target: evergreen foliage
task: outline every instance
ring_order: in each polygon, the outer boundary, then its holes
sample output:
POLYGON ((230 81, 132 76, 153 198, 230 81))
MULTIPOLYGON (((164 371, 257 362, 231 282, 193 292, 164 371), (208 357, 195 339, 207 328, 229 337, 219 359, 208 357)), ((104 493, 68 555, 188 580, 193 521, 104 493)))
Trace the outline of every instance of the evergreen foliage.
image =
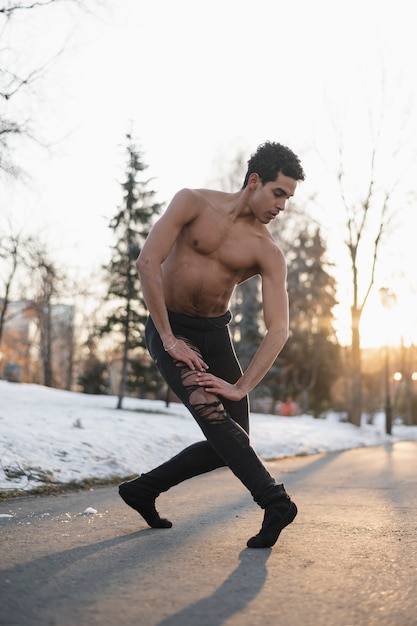
MULTIPOLYGON (((288 266, 288 290, 290 305, 290 337, 274 364, 258 387, 251 394, 251 399, 256 409, 274 412, 278 401, 290 396, 297 398, 302 412, 312 412, 316 417, 330 406, 332 385, 340 374, 340 350, 333 326, 332 310, 336 303, 336 281, 326 270, 325 255, 326 249, 318 227, 311 234, 304 224, 302 216, 292 220, 292 228, 285 232, 286 241, 282 243, 288 266), (295 228, 299 234, 294 237, 295 228)), ((253 278, 237 287, 232 304, 233 319, 231 329, 239 359, 243 368, 247 368, 261 341, 264 331, 262 320, 262 306, 260 294, 260 279, 253 278)))
POLYGON ((339 375, 340 359, 340 348, 337 342, 333 325, 332 310, 336 303, 336 281, 326 270, 325 255, 326 249, 320 234, 318 227, 311 235, 306 228, 293 240, 291 248, 288 252, 288 288, 290 303, 290 337, 280 356, 284 364, 284 386, 287 394, 298 398, 303 412, 311 411, 316 417, 328 407, 331 396, 331 387, 339 375))
POLYGON ((118 408, 121 408, 129 362, 133 350, 140 348, 145 349, 144 331, 147 314, 141 291, 140 283, 135 264, 136 259, 152 225, 163 206, 155 201, 155 192, 149 189, 150 179, 143 179, 143 173, 147 166, 143 163, 142 155, 136 146, 130 134, 127 134, 127 152, 125 180, 122 184, 123 200, 116 214, 110 221, 109 226, 114 234, 115 242, 111 259, 106 271, 108 276, 108 286, 107 299, 111 304, 111 311, 101 329, 101 333, 118 333, 121 337, 121 344, 123 352, 121 378, 119 390, 118 408))
MULTIPOLYGON (((259 277, 255 276, 241 284, 237 286, 231 306, 233 317, 231 328, 237 355, 243 371, 247 368, 250 363, 262 340, 262 305, 260 291, 261 282, 259 277)), ((264 397, 265 393, 269 394, 269 390, 266 378, 250 394, 250 398, 255 407, 257 398, 264 397)))
POLYGON ((259 325, 262 311, 262 306, 260 298, 260 282, 259 277, 254 277, 236 287, 232 306, 233 310, 233 319, 231 327, 235 342, 236 350, 239 360, 244 370, 247 368, 262 338, 259 325))
POLYGON ((84 364, 83 370, 78 379, 78 384, 81 386, 83 393, 90 394, 106 394, 108 390, 107 371, 107 365, 96 356, 92 354, 84 364))

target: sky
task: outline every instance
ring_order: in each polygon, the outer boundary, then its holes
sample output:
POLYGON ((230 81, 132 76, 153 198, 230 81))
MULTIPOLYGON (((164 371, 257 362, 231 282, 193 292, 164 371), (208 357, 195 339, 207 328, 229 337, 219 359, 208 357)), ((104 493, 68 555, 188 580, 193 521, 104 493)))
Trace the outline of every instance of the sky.
MULTIPOLYGON (((109 260, 111 239, 108 222, 121 200, 120 183, 123 177, 125 134, 131 130, 137 139, 159 202, 167 202, 179 188, 215 186, 240 150, 249 157, 259 144, 269 139, 289 145, 301 158, 308 177, 298 188, 295 200, 320 222, 339 284, 338 331, 346 339, 349 334, 350 272, 344 244, 345 216, 335 180, 338 144, 344 145, 350 198, 354 199, 368 184, 370 132, 380 141, 378 175, 382 186, 389 186, 400 177, 401 183, 393 202, 395 209, 395 228, 385 240, 375 290, 363 322, 365 343, 381 342, 381 333, 375 324, 375 315, 384 316, 378 294, 378 286, 388 286, 398 293, 398 314, 383 339, 394 342, 413 334, 417 319, 412 304, 417 286, 407 269, 417 263, 409 193, 415 190, 413 167, 417 153, 417 121, 413 115, 417 81, 414 65, 417 51, 411 2, 407 1, 353 0, 347 4, 330 0, 295 0, 291 3, 280 0, 213 0, 209 3, 182 0, 92 0, 89 13, 62 2, 45 9, 17 14, 2 35, 3 44, 16 51, 15 65, 22 69, 48 63, 48 72, 36 82, 31 100, 16 99, 13 104, 32 120, 33 131, 50 149, 46 150, 30 143, 18 146, 18 161, 28 174, 27 181, 1 183, 3 219, 7 218, 14 228, 38 233, 48 242, 55 257, 76 277, 89 276, 109 260)), ((372 231, 365 254, 371 251, 372 231)))
MULTIPOLYGON (((20 489, 27 492, 50 481, 60 483, 96 478, 126 477, 148 471, 167 460, 187 446, 203 438, 194 420, 182 404, 171 403, 167 409, 164 402, 125 398, 123 410, 116 410, 117 398, 113 396, 99 396, 59 390, 31 384, 17 384, 0 380, 0 490, 20 489)), ((284 417, 253 413, 251 417, 251 443, 262 459, 268 460, 303 454, 312 454, 360 447, 375 446, 402 440, 417 440, 417 426, 404 426, 394 423, 391 437, 385 434, 383 414, 376 415, 372 426, 364 419, 361 429, 340 420, 335 414, 329 414, 326 419, 317 420, 309 416, 284 417)), ((12 501, 9 508, 12 516, 14 506, 12 501)))

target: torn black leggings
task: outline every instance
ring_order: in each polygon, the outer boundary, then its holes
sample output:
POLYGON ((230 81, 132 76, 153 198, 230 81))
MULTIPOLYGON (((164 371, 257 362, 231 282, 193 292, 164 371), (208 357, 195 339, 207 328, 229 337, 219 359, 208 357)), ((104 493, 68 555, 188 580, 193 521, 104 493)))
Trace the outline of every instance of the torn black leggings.
MULTIPOLYGON (((167 384, 189 410, 207 439, 190 446, 150 473, 160 485, 160 491, 164 491, 186 479, 208 472, 216 468, 227 465, 232 471, 250 491, 254 499, 260 506, 265 507, 274 492, 275 481, 270 475, 251 446, 249 440, 249 409, 247 397, 235 402, 219 398, 198 386, 195 381, 195 373, 182 363, 174 360, 169 353, 165 351, 158 333, 151 318, 147 318, 146 339, 148 349, 167 384)), ((231 317, 230 311, 216 318, 197 318, 170 312, 169 317, 174 336, 183 340, 202 357, 209 367, 209 372, 231 383, 236 382, 241 375, 241 370, 232 345, 228 327, 231 317)))

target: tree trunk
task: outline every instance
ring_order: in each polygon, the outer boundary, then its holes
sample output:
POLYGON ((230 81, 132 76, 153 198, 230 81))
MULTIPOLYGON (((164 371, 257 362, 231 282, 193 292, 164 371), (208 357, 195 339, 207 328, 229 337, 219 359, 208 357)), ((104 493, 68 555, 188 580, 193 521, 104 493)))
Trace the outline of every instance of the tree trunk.
POLYGON ((129 321, 130 309, 129 304, 127 308, 125 327, 125 337, 123 349, 122 366, 118 397, 117 409, 122 409, 122 404, 124 395, 127 370, 129 347, 129 321))
POLYGON ((362 403, 362 382, 361 359, 359 325, 361 310, 352 307, 352 349, 351 353, 352 361, 352 388, 351 405, 349 415, 349 422, 359 427, 361 425, 362 403))
POLYGON ((43 375, 43 384, 48 387, 54 387, 54 381, 52 361, 52 322, 51 307, 49 303, 40 303, 39 308, 40 340, 41 348, 41 355, 43 375))

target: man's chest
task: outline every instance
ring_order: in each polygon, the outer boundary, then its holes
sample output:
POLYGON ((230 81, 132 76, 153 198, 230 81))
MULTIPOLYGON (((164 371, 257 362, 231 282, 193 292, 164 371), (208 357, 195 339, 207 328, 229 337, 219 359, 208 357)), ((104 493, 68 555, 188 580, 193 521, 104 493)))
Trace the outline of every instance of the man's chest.
POLYGON ((198 223, 188 225, 182 233, 183 245, 192 253, 201 257, 205 257, 207 261, 211 260, 216 261, 233 272, 246 270, 257 264, 258 244, 258 238, 249 230, 227 220, 223 220, 214 223, 207 220, 199 220, 198 223))

